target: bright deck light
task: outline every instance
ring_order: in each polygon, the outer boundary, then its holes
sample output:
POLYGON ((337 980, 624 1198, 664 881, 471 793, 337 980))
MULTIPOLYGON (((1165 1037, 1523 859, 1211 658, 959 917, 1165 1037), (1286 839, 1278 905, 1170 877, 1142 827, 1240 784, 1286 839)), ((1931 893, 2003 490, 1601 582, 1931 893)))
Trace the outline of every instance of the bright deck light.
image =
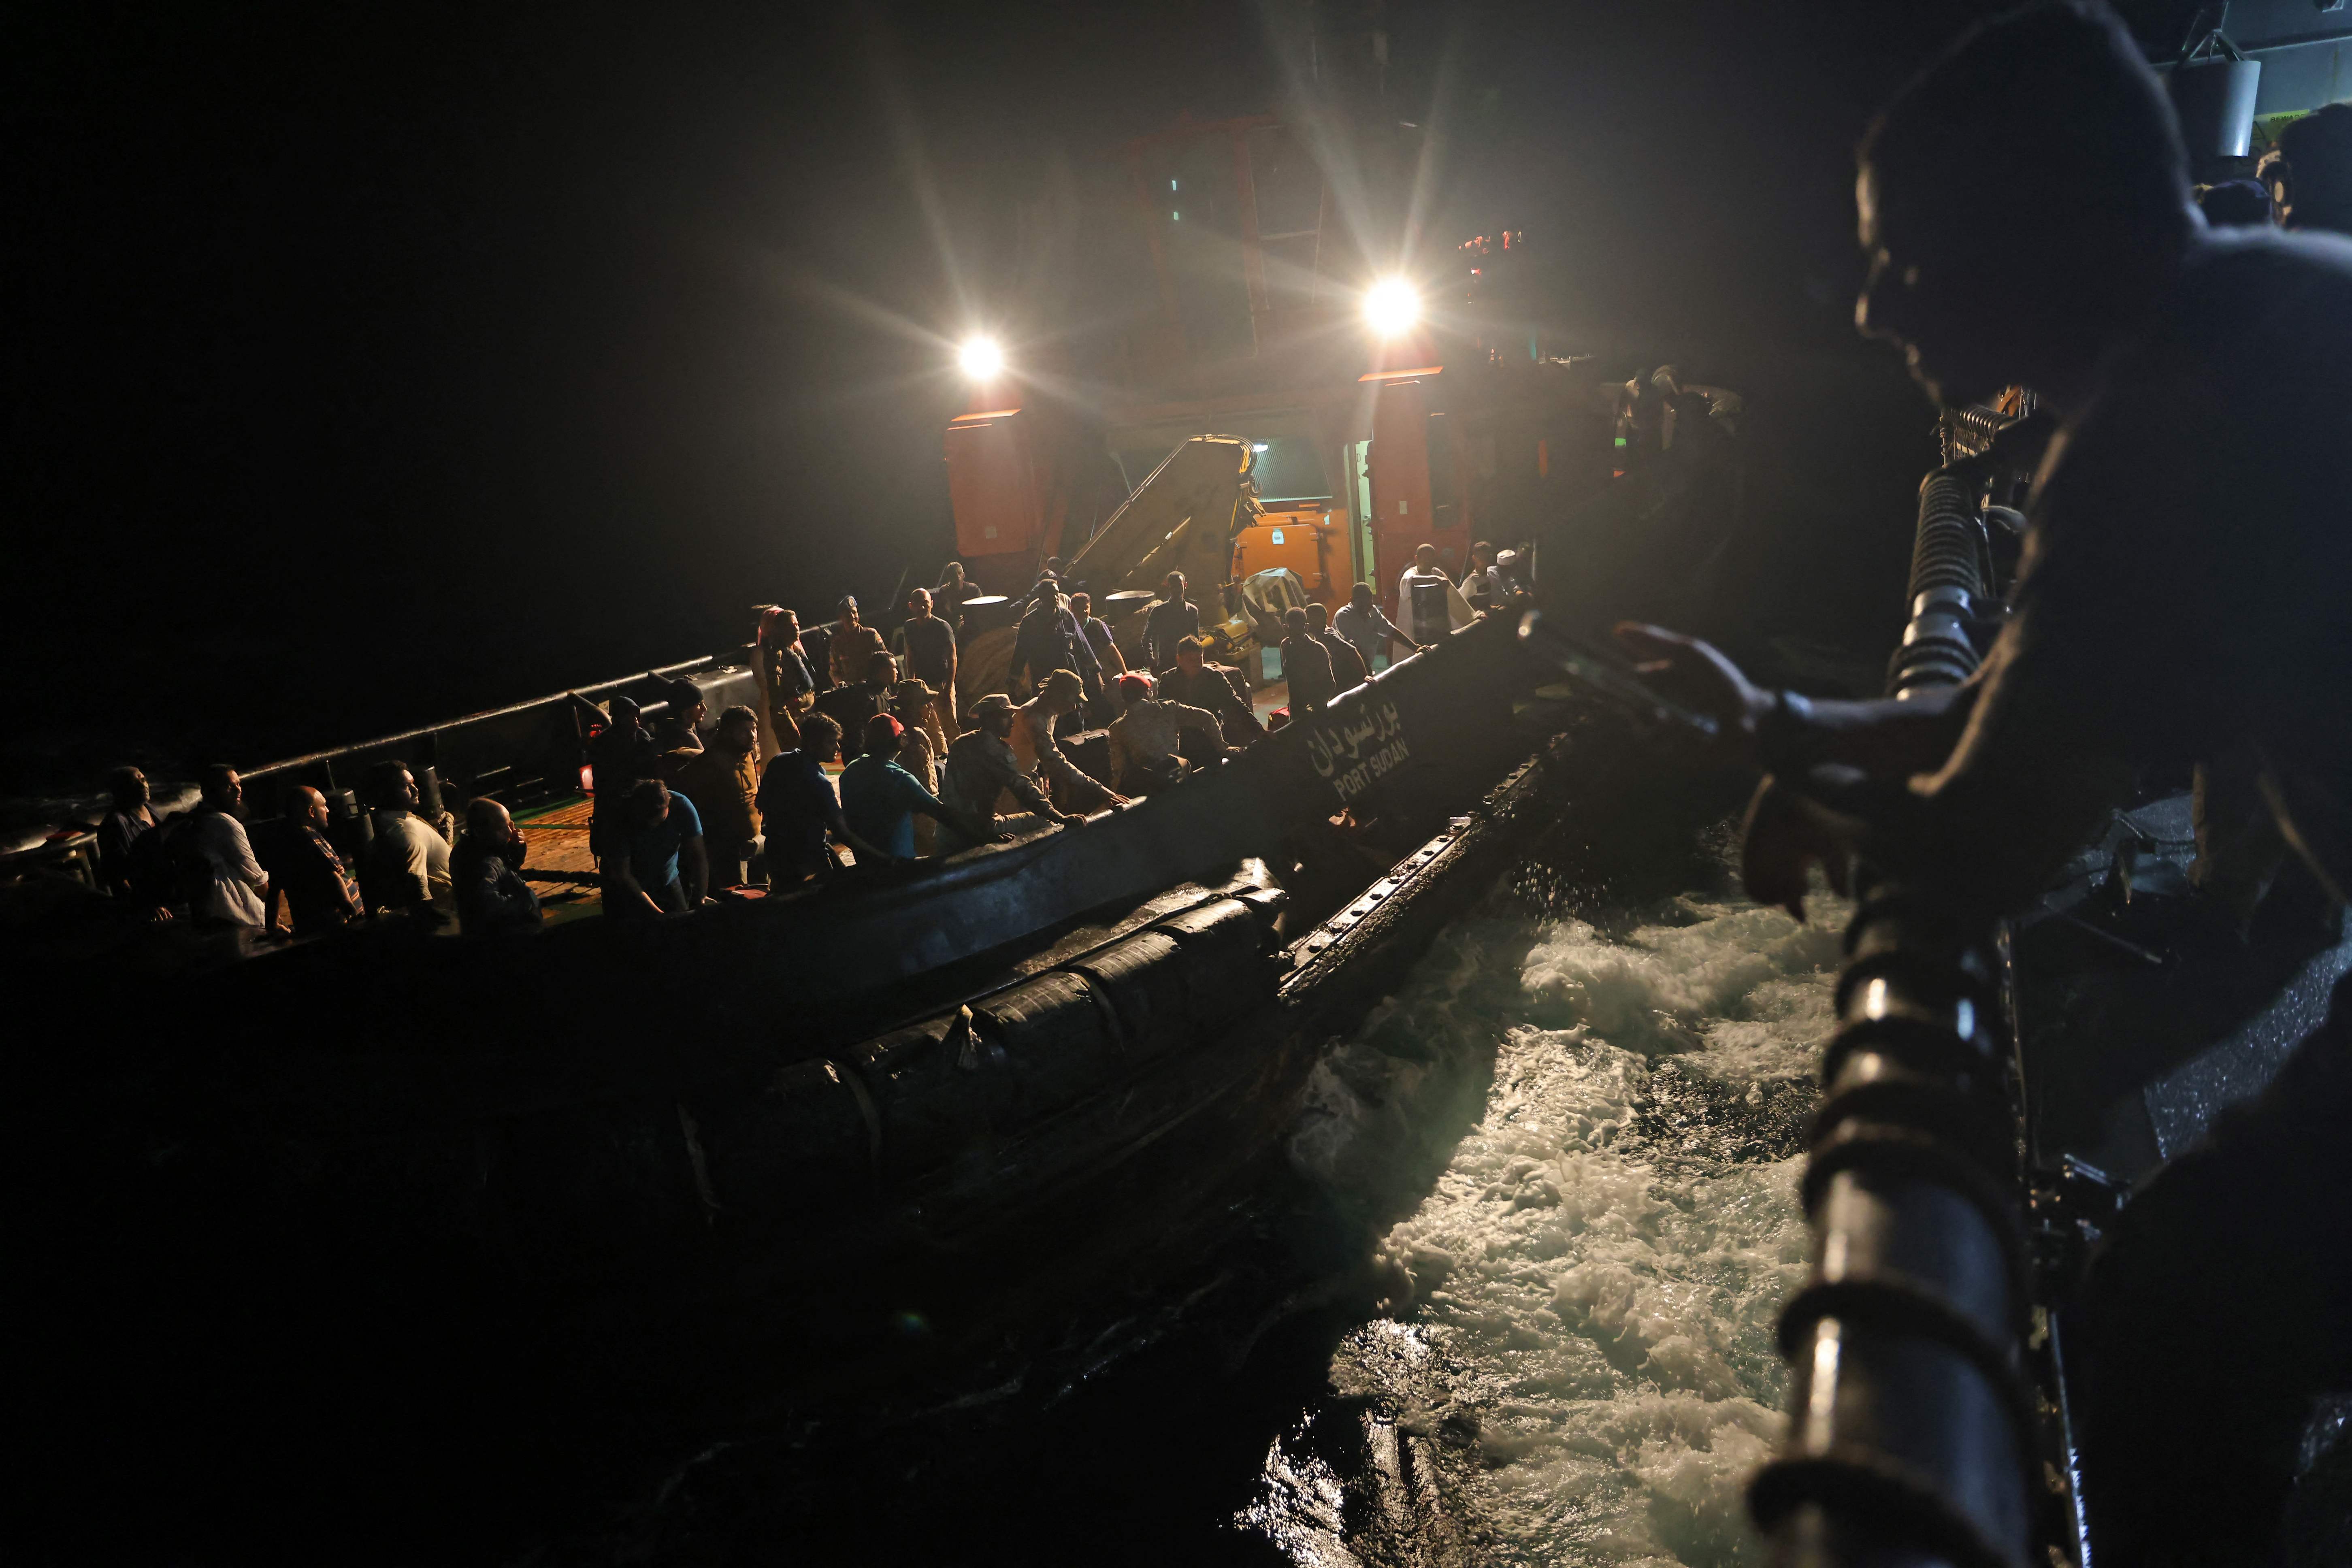
POLYGON ((1401 279, 1389 279, 1374 284, 1364 295, 1364 311, 1366 320, 1372 331, 1381 337, 1393 337, 1410 329, 1420 318, 1421 301, 1418 292, 1410 283, 1401 279))
POLYGON ((982 336, 967 340, 959 349, 958 361, 963 374, 976 381, 988 381, 1003 372, 1005 362, 1002 347, 992 338, 982 336))

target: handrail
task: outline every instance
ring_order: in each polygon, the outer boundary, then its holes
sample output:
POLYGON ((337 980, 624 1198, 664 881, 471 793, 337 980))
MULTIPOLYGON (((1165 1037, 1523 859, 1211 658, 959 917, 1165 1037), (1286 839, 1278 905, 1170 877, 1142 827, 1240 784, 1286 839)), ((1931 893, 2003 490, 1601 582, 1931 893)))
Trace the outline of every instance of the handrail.
MULTIPOLYGON (((1963 922, 1924 892, 1862 870, 1835 1000, 1839 1025, 1823 1055, 1823 1090, 1801 1192, 1814 1239, 1811 1276, 1782 1309, 1779 1342, 1792 1367, 1790 1426, 1781 1452, 1752 1481, 1748 1505, 1780 1563, 1841 1568, 1900 1562, 1921 1568, 2022 1568, 2050 1534, 2038 1507, 2040 1437, 2021 1353, 2032 1314, 1994 930, 1963 922)), ((1979 549, 1982 479, 1948 467, 1923 483, 1913 580, 1912 620, 1888 677, 1895 696, 1965 681, 1979 662, 1967 623, 1993 601, 1979 549)))
POLYGON ((643 679, 668 679, 716 663, 716 655, 706 655, 697 658, 584 687, 575 687, 542 697, 401 731, 242 770, 244 778, 250 779, 315 764, 356 752, 400 744, 474 723, 487 721, 565 700, 570 695, 612 690, 643 679))

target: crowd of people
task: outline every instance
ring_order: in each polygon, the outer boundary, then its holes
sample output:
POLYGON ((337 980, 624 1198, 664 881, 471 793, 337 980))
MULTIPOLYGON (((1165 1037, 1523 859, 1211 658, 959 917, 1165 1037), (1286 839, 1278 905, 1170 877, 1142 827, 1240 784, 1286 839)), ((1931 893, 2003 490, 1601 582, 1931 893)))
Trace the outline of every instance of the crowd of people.
MULTIPOLYGON (((624 921, 688 912, 728 889, 788 888, 841 873, 843 848, 861 866, 890 865, 1072 824, 1226 760, 1268 733, 1240 669, 1210 660, 1213 641, 1182 573, 1170 573, 1144 620, 1133 668, 1086 591, 1066 591, 1054 560, 1018 603, 1007 687, 960 709, 958 612, 981 591, 953 562, 935 587, 908 594, 903 619, 887 637, 845 595, 828 622, 809 626, 782 605, 762 611, 754 652, 761 706, 730 706, 713 719, 697 682, 675 679, 653 703, 617 693, 600 705, 572 693, 593 784, 588 839, 604 912, 624 921), (1090 728, 1103 731, 1100 778, 1072 758, 1066 742, 1090 728)), ((138 768, 110 774, 110 805, 96 833, 100 883, 154 916, 273 935, 310 936, 389 913, 479 935, 536 928, 544 914, 527 872, 528 840, 496 798, 469 801, 461 822, 428 797, 408 765, 386 760, 364 778, 358 822, 337 824, 325 793, 303 784, 282 788, 277 817, 249 823, 242 774, 225 765, 206 769, 192 810, 161 815, 138 768)), ((1371 584, 1358 584, 1336 616, 1313 603, 1260 621, 1260 637, 1279 648, 1290 699, 1274 722, 1313 712, 1368 679, 1382 654, 1408 655, 1526 590, 1510 552, 1480 542, 1457 583, 1425 545, 1399 585, 1400 624, 1382 613, 1371 584)))

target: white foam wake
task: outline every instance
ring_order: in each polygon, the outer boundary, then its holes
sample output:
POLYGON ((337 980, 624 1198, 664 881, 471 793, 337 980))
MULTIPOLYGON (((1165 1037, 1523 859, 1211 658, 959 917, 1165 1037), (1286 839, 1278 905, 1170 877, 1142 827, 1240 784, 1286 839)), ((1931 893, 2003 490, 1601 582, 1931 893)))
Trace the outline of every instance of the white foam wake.
POLYGON ((1335 1390, 1394 1409, 1399 1431, 1438 1436, 1446 1504, 1486 1563, 1719 1564, 1754 1561, 1740 1491, 1778 1431, 1784 1373, 1770 1340, 1773 1314, 1806 1264, 1794 1154, 1759 1155, 1736 1124, 1772 1089, 1811 1073, 1827 1031, 1841 910, 1817 911, 1811 927, 1740 900, 1689 898, 1617 941, 1583 922, 1489 921, 1456 928, 1362 1030, 1326 1053, 1291 1151, 1298 1165, 1343 1192, 1371 1192, 1383 1171, 1423 1153, 1421 1143, 1472 1122, 1429 1194, 1382 1241, 1386 1314, 1349 1335, 1330 1368, 1335 1390), (1664 1151, 1641 1118, 1645 1093, 1706 1078, 1696 1133, 1664 1151), (1495 1046, 1491 1084, 1475 1069, 1495 1046))

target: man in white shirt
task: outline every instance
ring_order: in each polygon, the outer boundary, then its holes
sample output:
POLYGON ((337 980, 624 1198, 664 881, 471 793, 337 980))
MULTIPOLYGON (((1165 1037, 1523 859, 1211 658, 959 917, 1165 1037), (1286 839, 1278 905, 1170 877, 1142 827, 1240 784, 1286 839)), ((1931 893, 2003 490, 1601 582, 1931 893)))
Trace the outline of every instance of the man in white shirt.
POLYGON ((246 830, 237 815, 242 805, 241 777, 235 769, 217 763, 206 769, 202 779, 202 801, 196 812, 173 830, 169 850, 185 864, 205 868, 202 881, 191 889, 191 913, 197 921, 261 931, 268 927, 268 883, 252 851, 246 830))
POLYGON ((371 908, 404 907, 416 901, 446 900, 452 891, 449 840, 444 832, 417 814, 420 795, 413 775, 404 764, 390 760, 371 770, 369 795, 373 838, 368 851, 368 901, 371 908))
MULTIPOLYGON (((1436 546, 1425 542, 1416 548, 1414 565, 1400 577, 1398 624, 1415 644, 1427 645, 1450 633, 1456 622, 1451 606, 1460 595, 1438 563, 1436 546)), ((1466 604, 1461 619, 1468 619, 1466 604)))

